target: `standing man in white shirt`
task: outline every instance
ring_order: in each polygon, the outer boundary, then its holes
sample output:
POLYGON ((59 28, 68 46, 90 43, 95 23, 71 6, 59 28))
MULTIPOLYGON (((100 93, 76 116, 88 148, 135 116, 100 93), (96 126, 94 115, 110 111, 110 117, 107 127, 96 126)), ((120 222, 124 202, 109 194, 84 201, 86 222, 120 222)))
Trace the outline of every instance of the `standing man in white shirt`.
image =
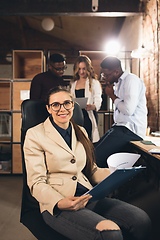
POLYGON ((106 167, 106 160, 111 154, 115 153, 129 150, 129 141, 138 141, 143 140, 146 134, 147 124, 147 113, 146 98, 145 93, 146 89, 144 83, 140 78, 135 75, 128 72, 127 70, 123 72, 121 65, 121 61, 115 57, 106 57, 100 64, 101 68, 102 76, 106 84, 105 92, 112 100, 115 106, 114 117, 114 123, 112 126, 96 144, 95 142, 95 147, 97 163, 98 167, 106 167), (115 86, 115 91, 113 87, 113 86, 115 86))

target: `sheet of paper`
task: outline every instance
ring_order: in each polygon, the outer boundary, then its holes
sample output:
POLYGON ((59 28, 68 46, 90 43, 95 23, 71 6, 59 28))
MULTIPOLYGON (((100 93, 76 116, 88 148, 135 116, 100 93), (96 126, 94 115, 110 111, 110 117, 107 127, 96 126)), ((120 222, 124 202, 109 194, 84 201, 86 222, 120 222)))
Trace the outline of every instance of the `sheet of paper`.
POLYGON ((155 141, 157 140, 153 141, 152 139, 153 144, 154 144, 159 147, 160 147, 160 141, 155 141))
POLYGON ((150 141, 158 147, 160 147, 160 137, 147 136, 143 139, 146 140, 150 141))
POLYGON ((74 98, 73 100, 79 104, 82 110, 83 109, 86 107, 88 98, 74 98))
POLYGON ((145 135, 144 140, 153 141, 160 141, 160 137, 150 136, 146 136, 145 135))
POLYGON ((21 100, 25 100, 30 98, 30 90, 21 90, 20 93, 20 98, 21 100))
POLYGON ((157 132, 151 132, 151 135, 155 136, 160 137, 160 131, 155 131, 157 132))
POLYGON ((160 149, 152 148, 154 149, 152 149, 148 151, 149 153, 160 154, 160 149))
POLYGON ((111 173, 115 171, 117 169, 128 168, 133 166, 135 162, 139 159, 141 155, 139 154, 130 153, 124 152, 119 152, 121 153, 116 153, 111 155, 111 156, 108 157, 107 162, 109 169, 111 173))

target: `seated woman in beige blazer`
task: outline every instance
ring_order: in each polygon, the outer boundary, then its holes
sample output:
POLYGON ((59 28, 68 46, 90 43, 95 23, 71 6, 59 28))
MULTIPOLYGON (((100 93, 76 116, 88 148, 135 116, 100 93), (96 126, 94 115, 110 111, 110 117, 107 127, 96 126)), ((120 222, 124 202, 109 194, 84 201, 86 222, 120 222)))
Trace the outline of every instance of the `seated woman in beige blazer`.
POLYGON ((107 198, 97 201, 89 201, 93 196, 83 194, 94 185, 98 183, 110 174, 109 169, 105 168, 101 169, 97 167, 94 158, 94 151, 93 146, 88 138, 85 130, 73 122, 72 117, 74 106, 71 95, 66 89, 60 87, 50 90, 47 102, 47 109, 50 114, 46 121, 28 130, 26 136, 24 146, 24 150, 27 174, 27 182, 32 195, 36 198, 39 203, 41 212, 45 222, 51 227, 68 238, 74 240, 103 240, 101 239, 114 240, 130 239, 135 240, 145 240, 149 239, 150 233, 150 220, 146 213, 140 209, 136 207, 116 199, 107 198))

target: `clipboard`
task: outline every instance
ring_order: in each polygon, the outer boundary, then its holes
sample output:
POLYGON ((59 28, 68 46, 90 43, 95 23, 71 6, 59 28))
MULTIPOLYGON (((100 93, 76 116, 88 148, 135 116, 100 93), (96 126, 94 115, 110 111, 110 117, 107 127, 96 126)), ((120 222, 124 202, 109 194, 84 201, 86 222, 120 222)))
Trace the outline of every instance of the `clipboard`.
POLYGON ((86 107, 88 98, 83 97, 81 98, 74 98, 73 100, 79 104, 82 110, 83 109, 86 107))
POLYGON ((106 197, 118 188, 125 183, 130 179, 147 167, 138 166, 140 167, 125 168, 121 169, 117 169, 106 178, 90 190, 85 193, 84 195, 88 194, 92 195, 92 198, 88 201, 94 201, 102 199, 105 197, 106 197))

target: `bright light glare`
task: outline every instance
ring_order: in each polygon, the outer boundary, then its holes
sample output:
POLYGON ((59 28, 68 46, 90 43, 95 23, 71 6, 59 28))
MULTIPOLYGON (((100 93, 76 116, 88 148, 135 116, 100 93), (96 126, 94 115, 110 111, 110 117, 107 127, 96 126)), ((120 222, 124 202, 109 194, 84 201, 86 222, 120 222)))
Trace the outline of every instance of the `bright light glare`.
POLYGON ((120 49, 120 45, 119 42, 116 41, 116 40, 112 40, 108 42, 105 47, 105 51, 109 54, 112 54, 113 55, 118 53, 120 49))

